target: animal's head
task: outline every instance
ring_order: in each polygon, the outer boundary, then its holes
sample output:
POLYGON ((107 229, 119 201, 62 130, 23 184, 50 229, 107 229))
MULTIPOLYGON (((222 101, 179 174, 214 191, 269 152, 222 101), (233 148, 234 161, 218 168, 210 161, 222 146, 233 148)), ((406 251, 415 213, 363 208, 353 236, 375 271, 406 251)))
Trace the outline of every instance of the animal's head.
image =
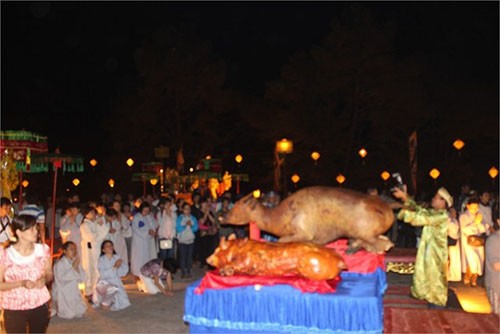
POLYGON ((225 217, 221 223, 226 224, 239 225, 243 225, 248 224, 251 219, 253 214, 260 204, 256 198, 254 198, 252 193, 250 193, 235 203, 235 204, 225 217))
POLYGON ((212 255, 207 258, 207 263, 214 267, 218 268, 222 267, 226 264, 232 262, 234 255, 234 251, 232 248, 234 244, 238 242, 234 233, 229 235, 227 239, 224 236, 220 238, 220 242, 218 247, 217 247, 212 255))

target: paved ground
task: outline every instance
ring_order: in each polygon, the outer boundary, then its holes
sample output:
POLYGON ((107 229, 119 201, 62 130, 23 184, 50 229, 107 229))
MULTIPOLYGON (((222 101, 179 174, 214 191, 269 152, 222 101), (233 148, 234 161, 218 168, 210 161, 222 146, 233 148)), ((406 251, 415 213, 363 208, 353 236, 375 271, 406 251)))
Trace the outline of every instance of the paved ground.
POLYGON ((167 297, 161 294, 151 295, 139 292, 133 280, 130 276, 125 279, 124 283, 132 305, 125 310, 113 312, 89 307, 83 318, 70 320, 62 319, 56 316, 51 318, 48 330, 49 333, 189 333, 189 326, 184 323, 182 319, 184 311, 184 294, 185 288, 195 280, 203 276, 203 272, 196 268, 193 273, 193 279, 188 280, 184 279, 180 279, 180 273, 174 275, 174 297, 167 297))
MULTIPOLYGON (((118 312, 105 311, 101 309, 95 310, 90 307, 84 317, 80 319, 68 320, 61 319, 56 316, 51 319, 48 331, 50 333, 189 333, 189 326, 184 323, 182 319, 184 311, 184 289, 195 280, 203 276, 203 271, 195 268, 193 280, 182 280, 179 273, 174 276, 174 297, 167 297, 160 295, 148 295, 139 292, 131 277, 127 277, 125 281, 126 289, 132 304, 129 308, 118 312)), ((480 287, 473 288, 465 286, 461 283, 451 283, 450 287, 455 290, 463 306, 470 312, 489 313, 489 306, 484 289, 480 287)), ((391 273, 387 276, 388 284, 411 285, 411 275, 402 275, 391 273)))

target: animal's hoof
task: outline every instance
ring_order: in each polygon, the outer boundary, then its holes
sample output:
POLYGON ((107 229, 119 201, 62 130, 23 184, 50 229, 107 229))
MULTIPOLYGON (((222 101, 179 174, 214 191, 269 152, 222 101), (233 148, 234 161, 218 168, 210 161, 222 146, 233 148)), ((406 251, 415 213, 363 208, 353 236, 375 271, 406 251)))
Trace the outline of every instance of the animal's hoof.
POLYGON ((359 247, 348 247, 346 251, 347 252, 345 253, 350 255, 355 253, 361 248, 359 247))

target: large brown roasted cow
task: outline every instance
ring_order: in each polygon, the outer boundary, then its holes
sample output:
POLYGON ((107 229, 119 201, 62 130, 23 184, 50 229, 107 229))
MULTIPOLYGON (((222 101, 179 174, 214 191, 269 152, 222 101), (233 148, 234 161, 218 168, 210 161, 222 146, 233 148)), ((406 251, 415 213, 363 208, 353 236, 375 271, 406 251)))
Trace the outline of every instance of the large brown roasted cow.
POLYGON ((224 224, 243 225, 251 221, 256 222, 259 229, 266 231, 280 237, 279 242, 308 242, 323 245, 342 237, 351 238, 351 249, 362 247, 371 252, 382 253, 394 245, 383 235, 391 226, 394 219, 392 209, 377 196, 371 196, 352 190, 337 188, 316 186, 302 189, 285 198, 276 208, 266 208, 250 194, 239 200, 229 212, 223 222, 224 224))

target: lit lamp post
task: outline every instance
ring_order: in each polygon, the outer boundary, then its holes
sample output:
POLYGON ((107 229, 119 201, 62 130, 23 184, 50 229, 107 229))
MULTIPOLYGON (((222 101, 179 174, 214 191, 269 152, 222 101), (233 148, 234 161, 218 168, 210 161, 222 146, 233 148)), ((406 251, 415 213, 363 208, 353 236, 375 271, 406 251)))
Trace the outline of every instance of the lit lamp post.
POLYGON ((72 184, 76 187, 80 184, 80 180, 78 178, 74 178, 72 181, 72 184))
POLYGON ((25 189, 26 188, 29 186, 29 181, 25 179, 22 181, 22 185, 25 189))
POLYGON ((296 189, 297 188, 297 184, 300 180, 300 176, 297 174, 295 174, 291 176, 291 180, 294 184, 294 188, 296 189))
POLYGON ((340 174, 337 175, 336 180, 338 182, 339 186, 343 186, 342 185, 346 180, 345 176, 344 175, 340 173, 340 174))
POLYGON ((435 184, 436 184, 436 180, 438 179, 440 175, 440 171, 438 169, 434 168, 429 172, 430 177, 433 179, 435 184))
POLYGON ((89 162, 89 163, 93 169, 93 171, 95 167, 98 163, 99 162, 95 159, 91 159, 89 162))
POLYGON ((238 167, 241 163, 243 159, 242 155, 239 154, 235 156, 235 160, 238 165, 238 167))
POLYGON ((134 160, 132 158, 128 158, 126 161, 127 166, 130 168, 134 165, 134 160))
MULTIPOLYGON (((240 193, 240 179, 239 174, 236 178, 236 194, 239 195, 240 193)), ((239 154, 235 156, 235 160, 238 165, 238 170, 240 167, 240 165, 243 159, 242 155, 239 154)))
POLYGON ((358 152, 358 155, 361 157, 363 166, 365 163, 365 159, 364 159, 367 155, 368 153, 366 149, 365 148, 361 148, 358 152))
POLYGON ((384 170, 380 175, 380 176, 384 182, 384 187, 386 187, 386 182, 390 177, 390 173, 388 171, 384 170))
POLYGON ((162 195, 164 191, 164 169, 162 169, 164 168, 160 169, 160 191, 162 195))
POLYGON ((280 190, 281 167, 283 167, 283 196, 286 196, 287 190, 286 184, 287 186, 285 163, 285 158, 286 154, 289 154, 293 152, 293 142, 284 138, 276 142, 275 149, 275 172, 274 185, 275 191, 279 192, 280 190))
POLYGON ((464 141, 460 140, 462 139, 458 139, 453 142, 453 146, 458 152, 459 157, 460 155, 461 150, 465 145, 464 141))
POLYGON ((150 178, 150 184, 152 185, 153 197, 155 194, 155 186, 158 182, 158 179, 156 178, 152 178, 151 180, 150 178))
POLYGON ((313 159, 314 163, 314 165, 317 165, 317 161, 320 157, 320 153, 316 151, 315 151, 311 153, 311 158, 313 159))
POLYGON ((499 173, 498 169, 494 166, 490 168, 488 172, 489 176, 491 177, 493 185, 495 183, 495 179, 498 175, 499 173))
POLYGON ((115 184, 114 178, 113 180, 111 177, 108 181, 108 186, 109 184, 110 188, 114 188, 115 184))

